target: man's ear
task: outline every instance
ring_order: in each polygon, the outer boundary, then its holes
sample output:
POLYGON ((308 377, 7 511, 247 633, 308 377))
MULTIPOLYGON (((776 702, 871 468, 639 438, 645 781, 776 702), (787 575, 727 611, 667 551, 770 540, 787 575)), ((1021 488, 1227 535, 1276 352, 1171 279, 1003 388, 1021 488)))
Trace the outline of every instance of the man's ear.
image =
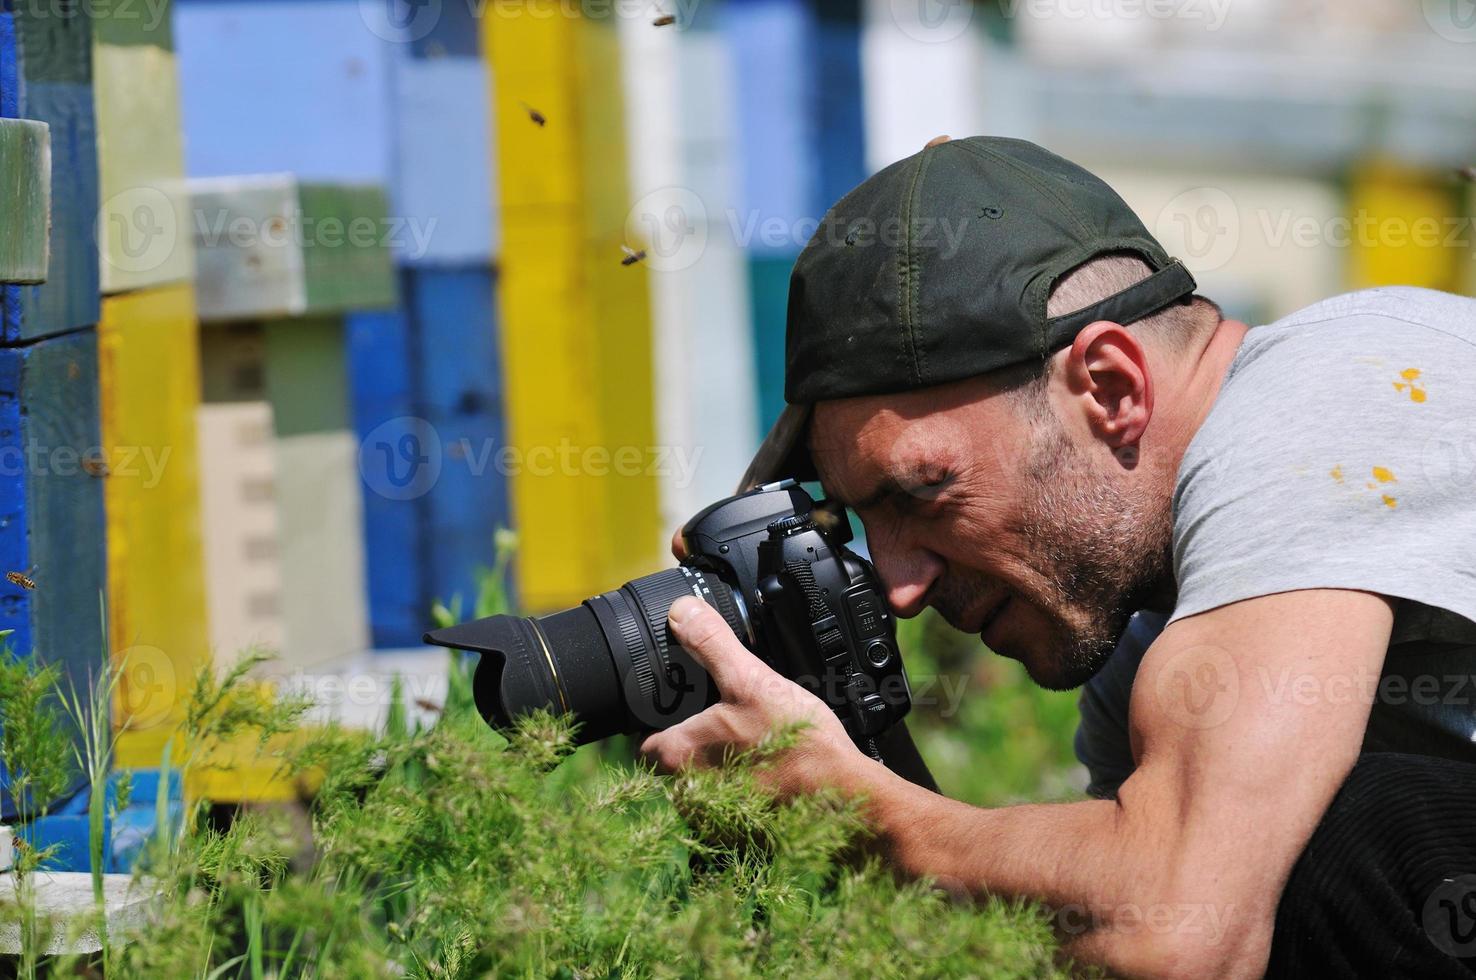
POLYGON ((1153 384, 1146 351, 1137 338, 1122 325, 1109 321, 1097 321, 1082 329, 1066 353, 1063 375, 1070 396, 1078 402, 1094 435, 1108 445, 1119 458, 1130 465, 1136 458, 1136 450, 1153 412, 1153 384))

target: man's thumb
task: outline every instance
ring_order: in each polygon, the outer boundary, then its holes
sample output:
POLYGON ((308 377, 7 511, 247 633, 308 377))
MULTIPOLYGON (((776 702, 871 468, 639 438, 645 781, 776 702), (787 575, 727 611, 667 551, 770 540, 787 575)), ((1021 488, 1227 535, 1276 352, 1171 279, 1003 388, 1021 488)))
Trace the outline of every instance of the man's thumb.
POLYGON ((684 596, 673 603, 668 614, 668 621, 674 637, 712 677, 722 692, 732 693, 747 661, 754 657, 740 643, 723 617, 704 601, 693 596, 684 596))

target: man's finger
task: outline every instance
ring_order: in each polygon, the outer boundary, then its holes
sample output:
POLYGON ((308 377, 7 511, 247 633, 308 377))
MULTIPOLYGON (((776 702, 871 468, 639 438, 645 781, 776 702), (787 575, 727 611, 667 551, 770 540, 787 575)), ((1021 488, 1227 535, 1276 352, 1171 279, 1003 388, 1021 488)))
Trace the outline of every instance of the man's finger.
POLYGON ((743 646, 721 615, 704 601, 691 595, 675 600, 669 611, 668 621, 674 637, 710 675, 725 699, 731 700, 745 697, 765 675, 772 674, 771 669, 743 646))
POLYGON ((645 739, 639 747, 640 754, 654 764, 659 771, 671 773, 679 770, 687 765, 695 754, 695 746, 679 732, 671 729, 653 734, 645 739))
POLYGON ((684 560, 687 556, 687 548, 680 527, 673 535, 671 546, 672 552, 675 557, 678 561, 684 560))

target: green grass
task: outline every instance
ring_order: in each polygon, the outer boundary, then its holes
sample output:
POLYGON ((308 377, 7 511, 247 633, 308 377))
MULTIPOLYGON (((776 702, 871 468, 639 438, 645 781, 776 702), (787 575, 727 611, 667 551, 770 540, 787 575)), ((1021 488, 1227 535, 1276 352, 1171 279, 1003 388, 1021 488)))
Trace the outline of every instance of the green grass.
MULTIPOLYGON (((434 728, 413 729, 401 711, 381 736, 332 728, 317 730, 285 765, 321 771, 321 790, 300 805, 245 810, 223 831, 193 813, 182 830, 154 843, 140 872, 153 878, 163 894, 155 920, 147 930, 82 963, 39 959, 39 975, 224 978, 311 977, 476 977, 897 976, 1045 977, 1061 975, 1047 915, 1026 903, 956 900, 922 882, 904 883, 864 855, 867 835, 855 802, 822 795, 779 805, 757 788, 753 769, 766 764, 772 745, 718 771, 660 778, 631 759, 628 739, 574 749, 568 725, 546 715, 531 719, 509 739, 485 727, 472 707, 467 665, 454 660, 449 701, 434 728)), ((1061 792, 1074 719, 1071 697, 1041 693, 1000 663, 924 619, 906 627, 904 639, 915 679, 942 672, 965 683, 958 712, 920 706, 913 723, 946 791, 974 802, 994 802, 1061 792)), ((197 677, 186 730, 170 754, 187 769, 203 744, 244 731, 273 732, 291 728, 303 705, 265 701, 251 694, 242 668, 197 677)), ((0 670, 0 710, 44 707, 39 690, 55 677, 0 670)), ((26 772, 26 742, 45 743, 36 726, 7 725, 0 749, 15 772, 26 772)), ((473 604, 472 614, 495 612, 506 601, 493 581, 473 604)), ((460 615, 453 602, 441 618, 460 615)))

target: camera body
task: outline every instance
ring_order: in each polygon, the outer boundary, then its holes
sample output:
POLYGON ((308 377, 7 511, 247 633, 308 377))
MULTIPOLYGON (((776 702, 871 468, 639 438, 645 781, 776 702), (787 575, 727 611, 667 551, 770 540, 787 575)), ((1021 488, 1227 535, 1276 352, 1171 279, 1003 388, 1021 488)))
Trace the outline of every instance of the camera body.
POLYGON ((876 739, 908 714, 912 700, 895 638, 895 624, 872 566, 844 546, 852 538, 843 514, 818 504, 794 481, 783 481, 714 503, 692 518, 682 530, 687 554, 678 567, 641 577, 566 610, 539 617, 494 616, 429 632, 425 642, 481 653, 472 686, 478 709, 489 724, 505 728, 520 716, 541 707, 574 716, 578 742, 591 742, 611 735, 669 728, 715 702, 720 694, 707 673, 675 639, 666 620, 673 601, 692 594, 714 606, 745 645, 778 672, 816 694, 834 710, 857 745, 877 759, 884 759, 876 739))
POLYGON ((875 754, 871 740, 907 715, 912 700, 896 639, 894 620, 872 565, 844 546, 853 537, 843 512, 820 508, 799 485, 786 480, 714 503, 692 518, 682 530, 688 554, 683 564, 717 573, 747 605, 752 632, 746 644, 778 672, 816 694, 833 709, 857 744, 875 754))

